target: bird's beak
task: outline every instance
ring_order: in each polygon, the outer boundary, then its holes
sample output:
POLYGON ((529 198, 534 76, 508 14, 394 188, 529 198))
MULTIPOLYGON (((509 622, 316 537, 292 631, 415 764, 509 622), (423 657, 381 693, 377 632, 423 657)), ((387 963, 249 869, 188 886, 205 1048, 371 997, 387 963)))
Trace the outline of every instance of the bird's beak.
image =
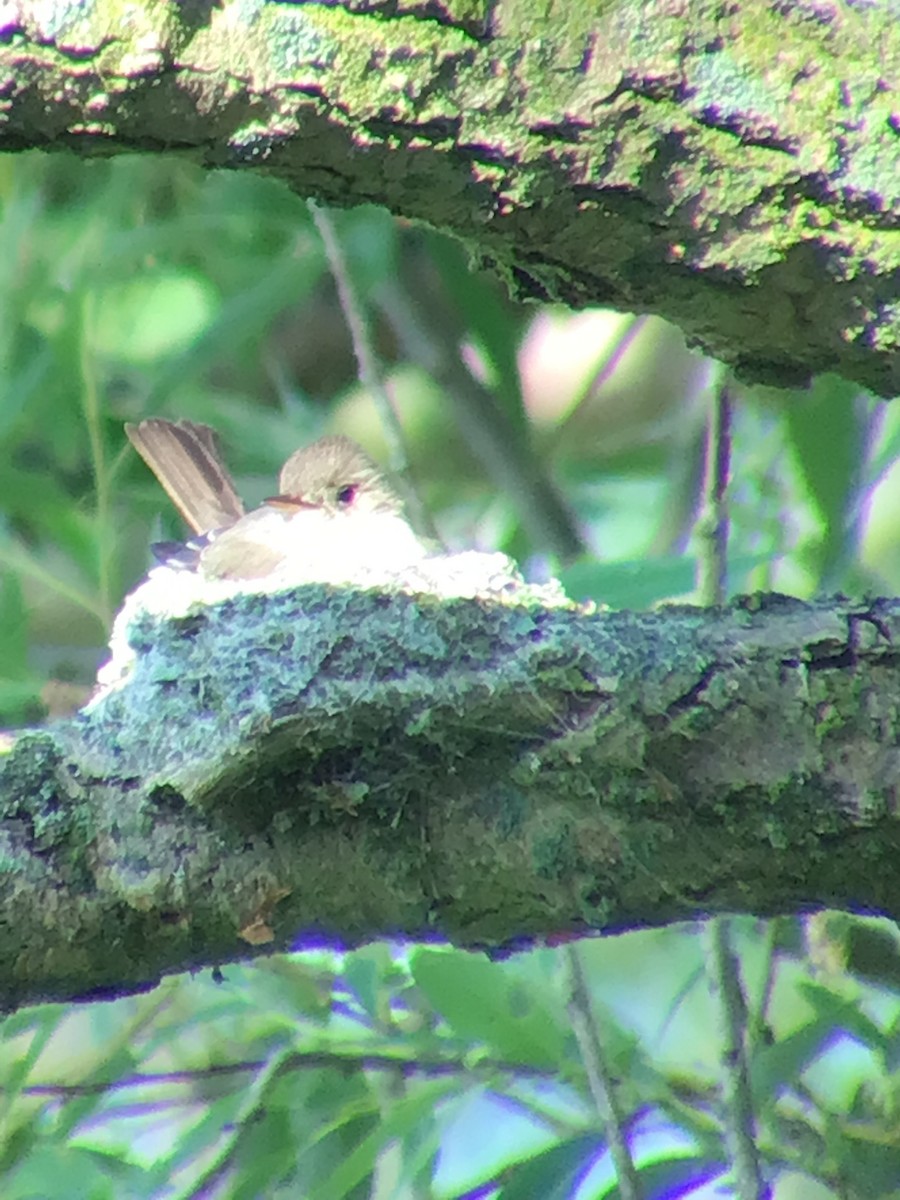
POLYGON ((265 504, 276 508, 286 512, 296 511, 302 509, 315 509, 319 506, 301 496, 297 495, 279 494, 265 499, 265 504))

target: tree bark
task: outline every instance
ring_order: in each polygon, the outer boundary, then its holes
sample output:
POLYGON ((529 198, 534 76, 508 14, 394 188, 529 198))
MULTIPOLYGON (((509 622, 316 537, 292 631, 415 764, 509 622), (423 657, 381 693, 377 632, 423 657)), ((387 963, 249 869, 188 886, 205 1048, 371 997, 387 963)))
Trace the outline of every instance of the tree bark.
POLYGON ((131 628, 137 656, 131 679, 72 721, 21 735, 0 768, 2 862, 0 984, 5 1004, 126 992, 156 983, 163 973, 198 968, 322 938, 353 944, 381 937, 437 938, 501 953, 550 936, 619 930, 730 911, 772 914, 828 906, 900 915, 897 807, 900 601, 803 603, 772 596, 718 611, 676 607, 649 614, 600 613, 314 586, 268 596, 245 596, 174 621, 145 617, 131 628))
POLYGON ((515 295, 660 313, 682 326, 689 338, 748 377, 789 385, 831 369, 886 396, 900 392, 900 102, 900 33, 891 5, 773 5, 766 0, 714 5, 505 1, 501 3, 310 3, 129 5, 127 23, 112 0, 65 6, 24 0, 0 8, 1 150, 71 148, 84 155, 174 150, 210 167, 263 171, 331 204, 374 202, 458 235, 504 275, 515 295))

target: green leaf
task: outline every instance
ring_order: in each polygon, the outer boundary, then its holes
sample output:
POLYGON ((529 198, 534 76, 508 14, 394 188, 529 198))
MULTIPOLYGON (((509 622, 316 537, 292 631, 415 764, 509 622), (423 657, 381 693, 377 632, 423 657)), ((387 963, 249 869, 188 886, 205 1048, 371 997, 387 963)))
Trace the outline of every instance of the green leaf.
POLYGON ((568 1200, 572 1197, 578 1184, 605 1148, 605 1141, 600 1133, 594 1132, 577 1136, 557 1144, 510 1169, 495 1200, 568 1200))
MULTIPOLYGON (((2 649, 2 660, 0 664, 0 677, 7 686, 13 685, 13 681, 20 683, 27 680, 28 622, 19 576, 11 570, 1 570, 0 575, 0 645, 2 649)), ((28 691, 32 690, 33 684, 28 682, 28 691)))
POLYGON ((865 1186, 846 1194, 888 1200, 896 1200, 898 1180, 900 1173, 896 1129, 889 1131, 880 1124, 861 1124, 846 1127, 833 1120, 828 1120, 826 1141, 837 1168, 837 1175, 844 1180, 853 1181, 865 1186))
POLYGON ((527 422, 521 390, 518 360, 521 318, 500 296, 493 279, 473 272, 460 243, 444 235, 433 233, 427 239, 429 251, 449 295, 465 320, 471 335, 485 358, 491 375, 487 385, 494 391, 506 414, 518 430, 526 431, 527 422))
POLYGON ((351 278, 365 309, 370 308, 369 297, 384 281, 397 279, 398 232, 396 219, 383 208, 369 205, 346 211, 330 210, 329 214, 336 230, 341 248, 346 259, 351 278))
POLYGON ((194 273, 176 269, 159 269, 144 272, 129 280, 113 284, 100 291, 92 308, 92 324, 91 333, 94 350, 114 361, 145 365, 165 356, 185 350, 210 325, 217 307, 217 298, 208 280, 194 273))
POLYGON ((794 446, 799 467, 811 497, 819 511, 824 524, 819 554, 819 569, 823 574, 836 565, 844 554, 848 514, 859 481, 858 476, 862 451, 862 423, 859 402, 861 393, 859 387, 834 375, 824 375, 817 379, 806 395, 792 397, 786 408, 788 432, 794 446))
POLYGON ((49 1004, 31 1013, 30 1019, 26 1016, 22 1026, 15 1016, 3 1022, 4 1042, 27 1029, 32 1029, 32 1036, 26 1048, 15 1058, 6 1064, 2 1077, 2 1092, 7 1097, 24 1087, 34 1066, 68 1017, 68 1010, 64 1005, 49 1004))
POLYGON ((821 1052, 834 1033, 836 1024, 831 1016, 807 1022, 788 1036, 780 1039, 772 1045, 759 1048, 753 1056, 750 1073, 754 1095, 761 1105, 770 1103, 776 1099, 781 1089, 795 1085, 806 1068, 821 1052))
POLYGON ((567 594, 577 601, 592 599, 609 605, 613 608, 645 609, 660 600, 690 593, 694 590, 696 565, 694 558, 689 556, 678 556, 653 559, 606 562, 591 558, 581 559, 562 570, 560 579, 567 594))
POLYGON ((550 1002, 542 996, 534 979, 518 978, 513 964, 491 962, 473 953, 422 948, 414 953, 411 964, 414 979, 436 1011, 442 1014, 456 1035, 467 1041, 481 1043, 505 1059, 518 1063, 543 1066, 560 1065, 567 1055, 567 1024, 562 1013, 554 1010, 550 1002))
MULTIPOLYGON (((568 595, 579 601, 591 599, 617 609, 643 610, 660 601, 689 595, 694 591, 696 583, 696 559, 689 555, 606 562, 592 558, 580 559, 560 572, 560 579, 568 595)), ((728 572, 731 592, 739 592, 748 573, 769 559, 765 554, 745 554, 729 557, 728 572)))
POLYGON ((71 1144, 57 1145, 45 1143, 37 1146, 18 1170, 4 1178, 3 1194, 6 1200, 69 1200, 75 1197, 88 1197, 92 1200, 115 1200, 119 1197, 149 1195, 146 1173, 142 1168, 115 1155, 91 1148, 71 1144))
POLYGON ((840 1029, 854 1037, 864 1045, 880 1054, 886 1053, 890 1045, 890 1039, 875 1021, 866 1014, 859 1004, 837 993, 827 986, 807 979, 799 984, 799 990, 821 1019, 829 1023, 831 1030, 840 1029))
MULTIPOLYGON (((722 1162, 711 1162, 707 1157, 680 1157, 644 1164, 636 1171, 644 1196, 674 1200, 678 1197, 687 1197, 698 1188, 722 1175, 727 1168, 722 1162)), ((602 1194, 604 1200, 620 1200, 622 1192, 616 1184, 602 1194)))
POLYGON ((154 1174, 162 1182, 170 1180, 176 1172, 187 1171, 196 1160, 207 1158, 223 1137, 223 1131, 228 1131, 231 1138, 235 1137, 234 1124, 240 1116, 243 1100, 242 1092, 236 1091, 206 1101, 201 1110, 199 1118, 181 1128, 179 1135, 168 1153, 161 1153, 153 1167, 154 1174))
MULTIPOLYGON (((347 1153, 342 1161, 331 1174, 317 1182, 315 1192, 316 1200, 342 1200, 374 1172, 378 1160, 390 1143, 398 1139, 418 1139, 416 1135, 424 1129, 433 1133, 432 1123, 436 1106, 444 1097, 458 1093, 459 1082, 453 1078, 427 1083, 418 1082, 411 1085, 409 1094, 391 1103, 373 1128, 347 1153)), ((436 1139, 431 1150, 436 1149, 436 1139)))
POLYGON ((298 303, 311 292, 320 275, 321 264, 311 255, 300 260, 287 256, 270 264, 258 281, 248 281, 242 290, 221 303, 215 315, 183 351, 159 364, 146 401, 147 413, 164 406, 164 402, 188 380, 198 377, 206 370, 232 355, 236 348, 258 340, 263 332, 288 305, 298 303))
POLYGON ((374 1021, 381 1021, 388 1005, 388 991, 384 983, 385 970, 389 968, 389 963, 384 961, 385 947, 377 946, 367 946, 346 956, 342 972, 345 983, 353 992, 366 1014, 374 1021))
POLYGON ((273 1097, 267 1096, 262 1105, 241 1123, 238 1153, 234 1156, 227 1194, 231 1200, 253 1200, 272 1195, 279 1183, 292 1178, 296 1169, 296 1130, 293 1126, 296 1115, 282 1105, 272 1102, 273 1097))

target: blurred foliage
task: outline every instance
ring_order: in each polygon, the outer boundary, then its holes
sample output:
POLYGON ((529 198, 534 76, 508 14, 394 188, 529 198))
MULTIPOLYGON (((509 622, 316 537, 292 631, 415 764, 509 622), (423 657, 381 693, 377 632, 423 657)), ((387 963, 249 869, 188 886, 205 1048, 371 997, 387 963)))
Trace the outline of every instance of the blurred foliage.
MULTIPOLYGON (((224 978, 171 979, 149 995, 90 1007, 40 1006, 5 1020, 0 1058, 3 1107, 0 1166, 4 1197, 410 1197, 615 1197, 617 1189, 568 1019, 560 953, 548 948, 498 964, 446 949, 377 946, 347 954, 311 951, 227 969, 224 978)), ((88 163, 60 155, 0 159, 0 723, 14 725, 66 710, 93 678, 117 604, 147 567, 149 541, 181 532, 160 490, 124 441, 122 423, 158 413, 209 422, 219 429, 247 501, 265 497, 280 461, 299 444, 328 431, 349 432, 384 460, 388 448, 374 405, 362 390, 325 256, 305 205, 279 184, 246 174, 203 174, 183 162, 152 157, 88 163)), ((500 548, 517 555, 526 571, 560 573, 572 594, 623 608, 692 596, 706 410, 723 372, 687 349, 678 333, 655 319, 512 306, 491 278, 472 272, 459 245, 362 207, 334 217, 408 441, 411 475, 447 544, 500 548), (459 391, 429 366, 449 352, 494 399, 501 442, 525 443, 543 478, 558 488, 583 535, 584 553, 571 562, 529 537, 528 493, 511 498, 491 474, 459 391), (411 350, 403 313, 422 318, 411 350)), ((895 1196, 900 1160, 896 931, 888 923, 841 917, 736 926, 751 1006, 751 1066, 759 1113, 759 1142, 782 1200, 895 1196)), ((805 394, 739 387, 731 494, 730 589, 900 591, 900 532, 896 520, 900 417, 838 379, 823 378, 805 394)), ((720 1116, 714 1094, 719 1046, 695 931, 677 928, 582 943, 581 952, 647 1197, 728 1195, 720 1116)))

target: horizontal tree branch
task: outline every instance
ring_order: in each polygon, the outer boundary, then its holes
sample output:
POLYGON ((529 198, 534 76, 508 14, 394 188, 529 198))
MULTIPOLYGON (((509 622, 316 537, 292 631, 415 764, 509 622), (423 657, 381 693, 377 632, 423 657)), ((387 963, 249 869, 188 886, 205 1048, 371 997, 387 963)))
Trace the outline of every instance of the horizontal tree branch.
POLYGON ((0 987, 5 1004, 127 991, 151 985, 163 974, 247 957, 254 947, 285 949, 319 937, 351 944, 381 937, 439 938, 500 953, 540 938, 625 929, 728 911, 774 914, 825 905, 900 915, 897 806, 900 600, 805 604, 773 595, 719 611, 675 607, 648 614, 600 612, 312 586, 274 594, 243 596, 170 621, 144 617, 130 627, 136 658, 131 679, 70 721, 22 735, 1 763, 0 987))
POLYGON ((131 4, 127 23, 112 0, 61 7, 23 0, 0 11, 0 70, 4 79, 0 149, 69 147, 84 155, 176 150, 208 166, 260 171, 283 178, 296 192, 334 204, 373 202, 461 236, 505 276, 516 295, 658 313, 678 323, 693 341, 748 375, 784 385, 832 369, 885 395, 900 393, 900 250, 896 233, 900 215, 900 33, 890 5, 773 5, 767 0, 745 0, 725 6, 532 4, 530 0, 485 6, 350 0, 345 4, 131 4))

